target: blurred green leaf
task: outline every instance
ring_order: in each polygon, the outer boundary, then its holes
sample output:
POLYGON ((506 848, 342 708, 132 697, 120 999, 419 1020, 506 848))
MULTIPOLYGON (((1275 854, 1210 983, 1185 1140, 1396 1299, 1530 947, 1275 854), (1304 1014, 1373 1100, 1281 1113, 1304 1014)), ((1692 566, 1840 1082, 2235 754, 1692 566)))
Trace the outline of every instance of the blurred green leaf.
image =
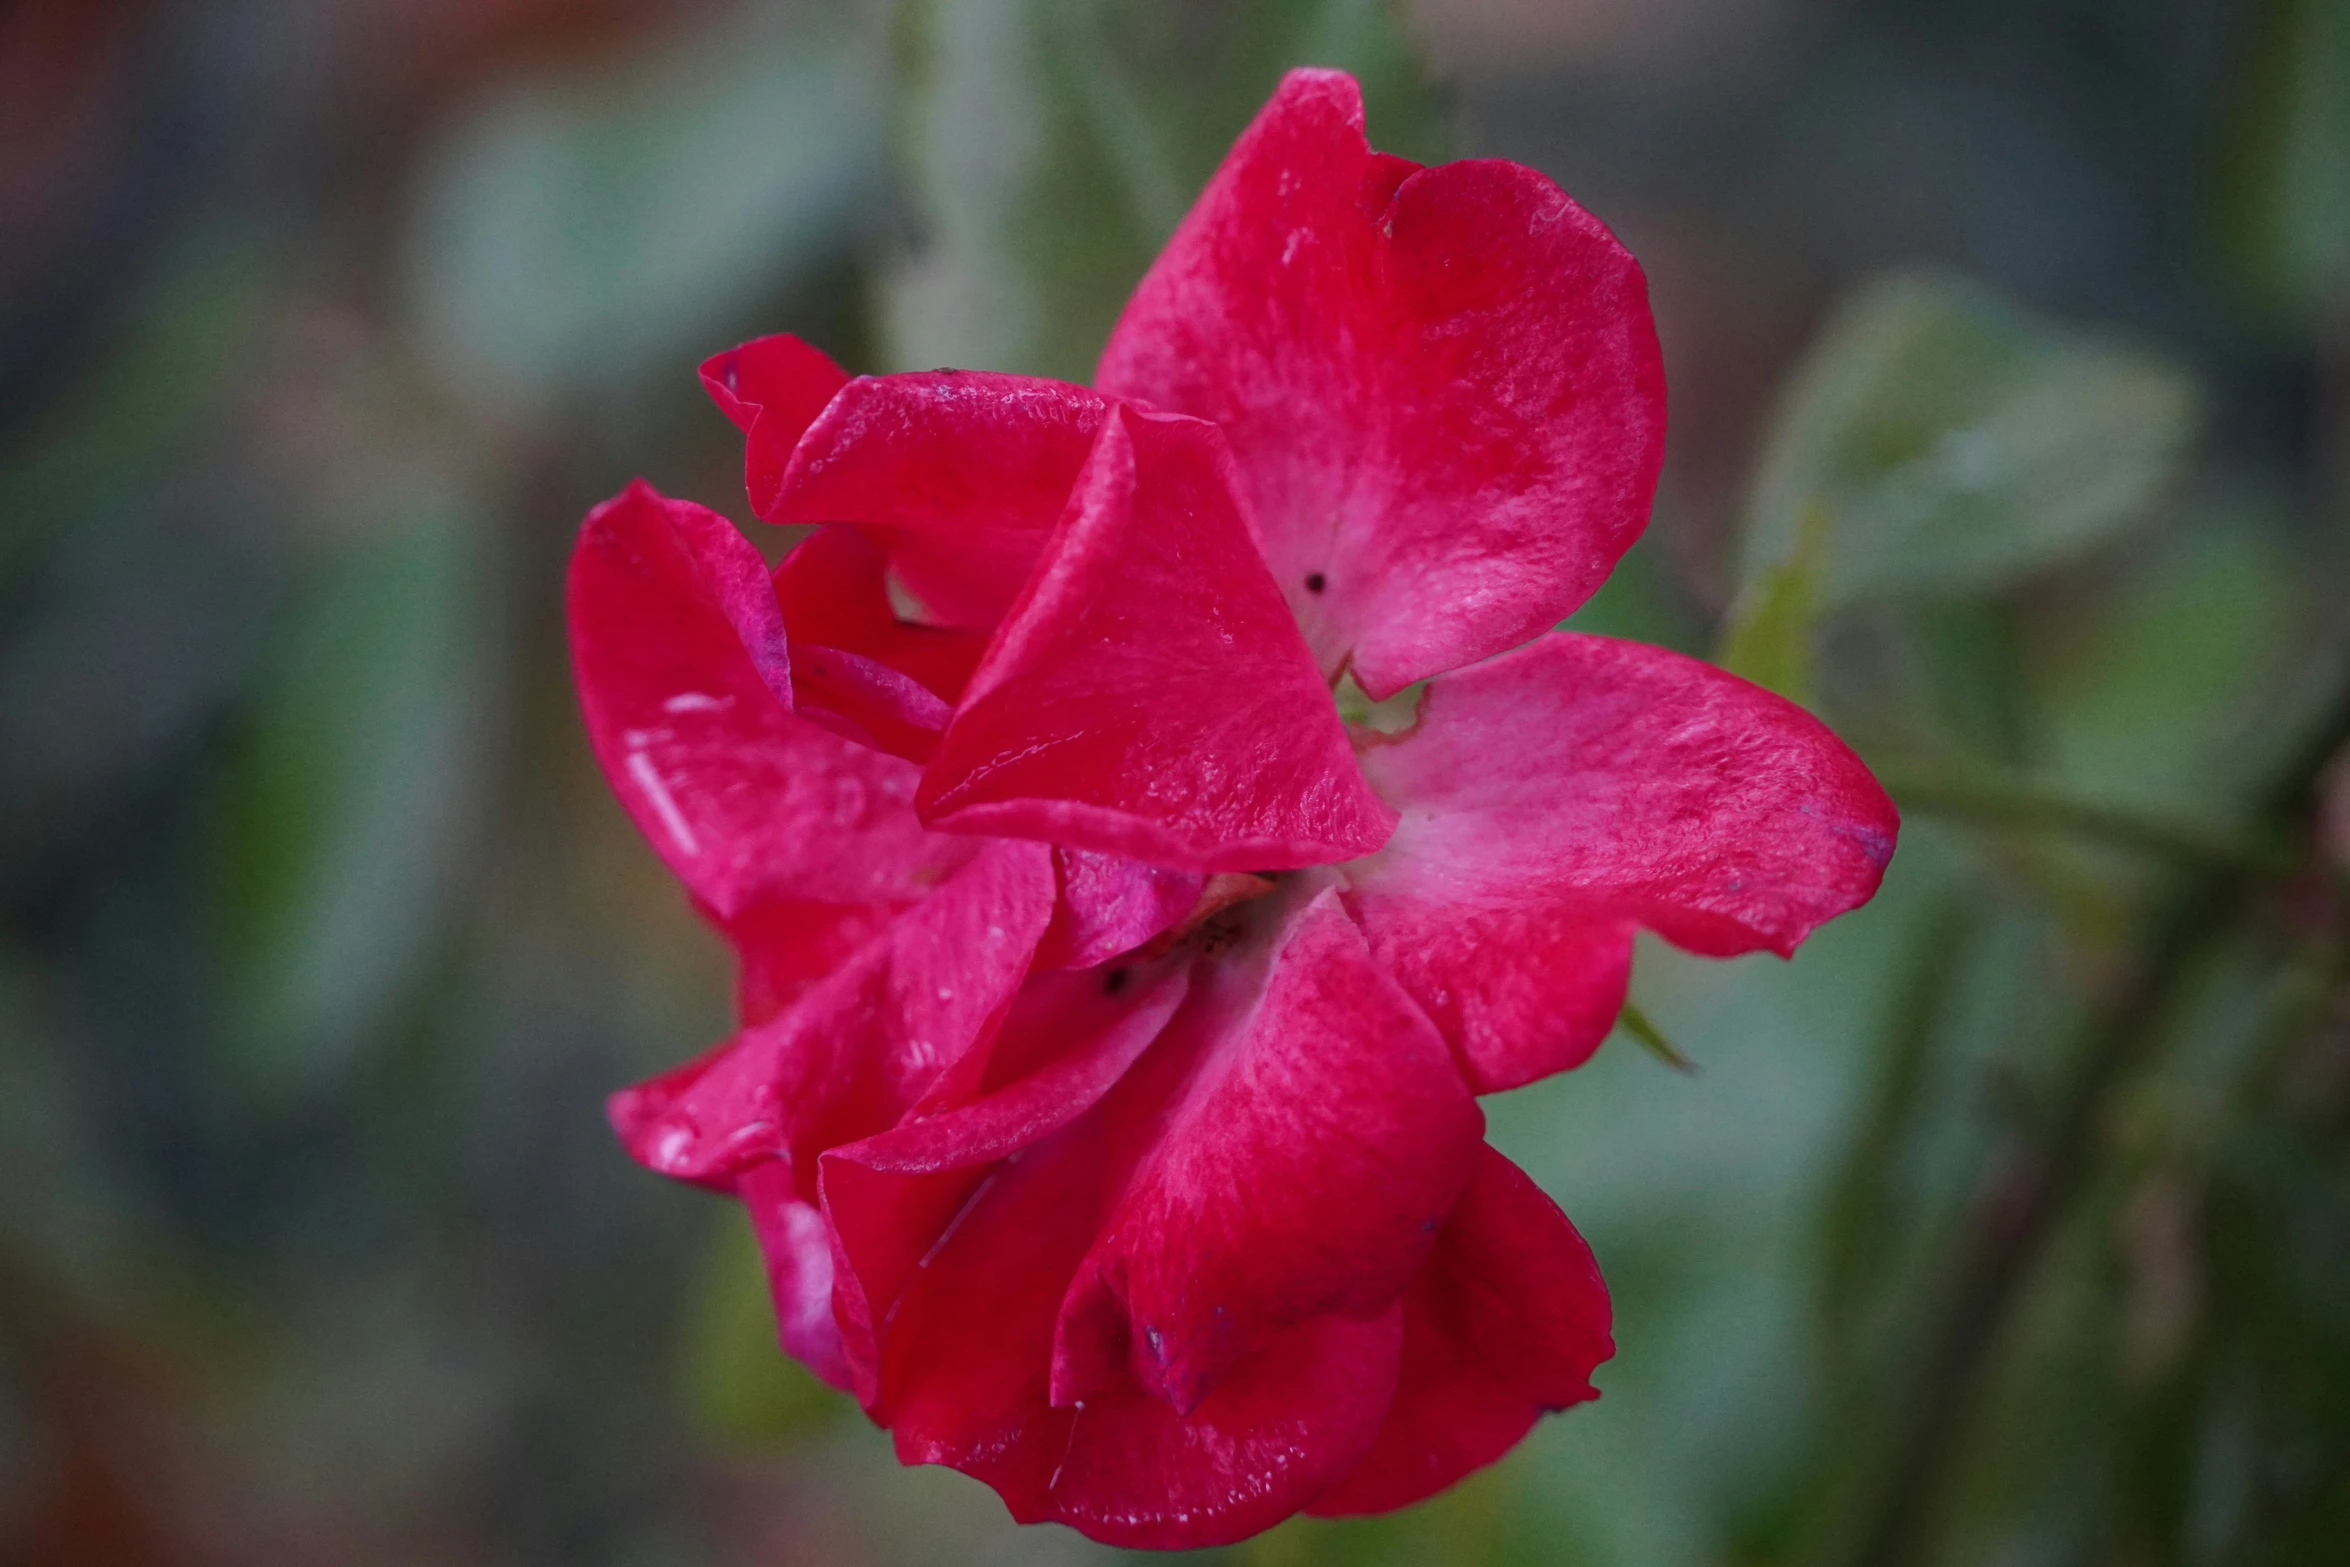
POLYGON ((1818 597, 1823 610, 1872 598, 1979 593, 2079 554, 2143 515, 2174 481, 2199 418, 2199 394, 2185 373, 2167 360, 2045 325, 1969 284, 1932 275, 1895 275, 1868 288, 1836 315, 1796 374, 1768 441, 1747 524, 1742 577, 1751 585, 1800 555, 1803 517, 1820 505, 1835 517, 1835 539, 1818 597))
POLYGON ((1796 546, 1787 558, 1769 567, 1745 587, 1729 613, 1716 661, 1725 669, 1800 704, 1811 704, 1820 591, 1833 525, 1826 506, 1814 503, 1799 518, 1796 546))
POLYGON ((2281 312, 2302 317, 2326 309, 2350 282, 2350 5, 2340 0, 2270 0, 2249 10, 2250 39, 2238 58, 2233 117, 2222 191, 2221 243, 2235 259, 2256 297, 2281 312))
POLYGON ((914 0, 900 14, 900 163, 917 222, 917 244, 887 282, 882 302, 889 357, 900 366, 958 365, 1086 379, 1127 295, 1234 139, 1292 65, 1347 68, 1362 81, 1373 143, 1406 156, 1431 157, 1441 145, 1439 104, 1416 70, 1390 0, 1275 0, 1247 6, 1175 7, 1115 0, 914 0))
POLYGON ((411 510, 326 562, 290 607, 268 685, 256 698, 211 796, 210 846, 217 903, 222 1043, 233 1065, 257 1085, 296 1094, 338 1078, 425 952, 484 800, 495 618, 484 520, 459 495, 417 495, 411 510))
POLYGON ((774 1308, 758 1247, 750 1229, 737 1214, 729 1213, 709 1254, 683 1344, 683 1371, 688 1398, 698 1417, 715 1433, 741 1443, 768 1445, 801 1439, 845 1417, 855 1405, 779 1348, 774 1308))
POLYGON ((530 81, 504 88, 441 143, 422 183, 409 270, 412 301, 426 342, 459 382, 485 401, 611 390, 653 379, 666 386, 696 359, 758 329, 757 307, 853 241, 858 223, 874 210, 885 155, 879 62, 854 32, 746 23, 636 64, 628 75, 530 81))
POLYGON ((238 365, 261 314, 270 272, 251 248, 209 235, 185 248, 145 290, 120 338, 27 432, 21 443, 0 456, 0 584, 7 584, 46 540, 105 505, 125 503, 193 432, 222 413, 221 383, 238 365))

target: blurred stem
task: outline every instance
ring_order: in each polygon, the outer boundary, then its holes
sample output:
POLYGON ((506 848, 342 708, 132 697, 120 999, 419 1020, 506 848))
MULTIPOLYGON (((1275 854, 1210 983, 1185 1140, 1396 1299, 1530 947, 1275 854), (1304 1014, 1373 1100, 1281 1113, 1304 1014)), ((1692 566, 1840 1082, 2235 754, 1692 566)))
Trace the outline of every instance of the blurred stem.
MULTIPOLYGON (((2171 1009, 2211 944, 2243 916, 2262 883, 2259 859, 2204 857, 2177 872, 2147 926, 2147 934, 2109 1001, 2086 1025, 2067 1085, 2041 1136, 2019 1134, 1996 1159, 1963 1224, 1940 1323, 1925 1354, 1877 1501, 1848 1559, 1859 1567, 1911 1567, 1931 1554, 1937 1505, 1963 1449, 1963 1438, 2001 1338, 2037 1262, 2072 1202, 2089 1184, 2105 1147, 2101 1133, 2114 1092, 2151 1053, 2171 1009)), ((2350 659, 2337 657, 2332 700, 2296 754, 2274 776, 2255 821, 2280 841, 2305 832, 2320 776, 2350 739, 2350 659)))
POLYGON ((1948 773, 1897 765, 1875 767, 1877 775, 1904 810, 2010 828, 2070 833, 2195 864, 2233 868, 2254 873, 2282 873, 2294 868, 2296 858, 2259 839, 2120 806, 2068 796, 2015 777, 1981 773, 1948 773))

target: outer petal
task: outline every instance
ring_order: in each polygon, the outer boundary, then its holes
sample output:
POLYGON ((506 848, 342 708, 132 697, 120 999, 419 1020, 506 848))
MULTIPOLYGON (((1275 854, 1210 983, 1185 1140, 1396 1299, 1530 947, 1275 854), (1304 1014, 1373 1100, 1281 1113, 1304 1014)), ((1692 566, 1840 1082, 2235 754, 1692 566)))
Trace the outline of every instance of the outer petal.
POLYGON ((1131 1387, 1105 1390, 1077 1407, 1054 1408, 1047 1386, 1055 1312, 1069 1274, 1093 1234, 1110 1155, 1095 1117, 1088 1117, 996 1172, 968 1203, 900 1300, 885 1341, 877 1418, 892 1427, 901 1461, 949 1464, 994 1486, 1020 1522, 1060 1521, 1104 1542, 1135 1548, 1182 1548, 1238 1541, 1290 1515, 1351 1467, 1368 1447, 1393 1390, 1402 1327, 1395 1307, 1365 1323, 1327 1316, 1299 1325, 1238 1367, 1188 1418, 1131 1387))
POLYGON ((1246 911, 1270 928, 1207 967, 1211 976, 1153 1053, 1103 1107, 1112 1141, 1135 1164, 1068 1294, 1055 1347, 1054 1401, 1067 1404, 1128 1380, 1189 1413, 1235 1364, 1295 1324, 1325 1312, 1373 1316, 1393 1302, 1413 1275, 1473 1168, 1483 1123, 1436 1031, 1378 969, 1331 890, 1277 924, 1274 899, 1246 911))
POLYGON ((849 908, 910 902, 972 853, 972 846, 925 832, 910 809, 916 775, 910 764, 863 748, 801 719, 788 706, 790 678, 783 626, 761 558, 725 519, 689 503, 667 500, 640 482, 589 515, 572 560, 568 590, 571 643, 580 698, 592 744, 616 793, 649 841, 702 905, 729 923, 773 898, 849 908))
POLYGON ((989 843, 933 894, 891 923, 881 935, 781 1014, 693 1063, 612 1097, 610 1117, 630 1155, 658 1173, 723 1188, 760 1160, 789 1159, 801 1201, 815 1199, 816 1156, 822 1149, 891 1127, 956 1064, 988 1044, 1020 985, 1054 903, 1048 851, 1038 845, 989 843))
POLYGON ((1383 843, 1394 818, 1363 782, 1333 703, 1247 534, 1216 433, 1200 422, 1126 408, 1105 422, 1045 560, 975 672, 917 795, 917 809, 937 828, 1033 837, 1194 871, 1282 869, 1347 858, 1383 843))
POLYGON ((1598 1396, 1589 1375, 1613 1353, 1608 1295, 1587 1246, 1555 1204, 1507 1159, 1489 1148, 1406 1298, 1404 1350, 1397 1392, 1377 1441, 1358 1467, 1307 1509, 1324 1516, 1383 1512, 1421 1500, 1508 1452, 1540 1416, 1598 1396))
POLYGON ((1709 956, 1765 949, 1787 955, 1817 926, 1870 898, 1893 851, 1899 822, 1892 804, 1857 757, 1806 711, 1709 665, 1650 646, 1556 632, 1514 652, 1429 683, 1414 730, 1364 751, 1363 768, 1403 821, 1382 852, 1346 868, 1350 903, 1377 956, 1444 1026, 1481 1089, 1506 1086, 1579 1061, 1604 1031, 1610 994, 1619 996, 1622 927, 1635 922, 1709 956), (1546 984, 1521 986, 1493 976, 1559 964, 1546 984))
POLYGON ((779 1160, 770 1160, 747 1169, 736 1184, 764 1259, 776 1314, 780 1346, 833 1386, 850 1391, 854 1380, 833 1311, 834 1269, 830 1241, 819 1209, 795 1196, 790 1166, 779 1160))
POLYGON ((979 372, 939 371, 854 380, 807 430, 772 501, 755 505, 763 519, 779 523, 855 522, 886 546, 899 579, 936 625, 990 631, 1027 579, 1045 539, 1058 521, 1109 404, 1105 398, 1064 382, 979 372))
POLYGON ((780 334, 756 339, 708 359, 699 370, 704 387, 723 412, 746 436, 745 482, 755 511, 765 514, 780 484, 783 470, 801 435, 849 378, 826 354, 794 336, 780 334))
POLYGON ((1661 361, 1640 269, 1604 227, 1535 171, 1503 162, 1462 162, 1425 170, 1368 148, 1357 86, 1337 71, 1295 70, 1238 143, 1133 297, 1100 362, 1099 387, 1218 423, 1230 439, 1268 560, 1326 671, 1346 662, 1374 698, 1526 641, 1583 602, 1645 526, 1661 461, 1665 405, 1661 361))

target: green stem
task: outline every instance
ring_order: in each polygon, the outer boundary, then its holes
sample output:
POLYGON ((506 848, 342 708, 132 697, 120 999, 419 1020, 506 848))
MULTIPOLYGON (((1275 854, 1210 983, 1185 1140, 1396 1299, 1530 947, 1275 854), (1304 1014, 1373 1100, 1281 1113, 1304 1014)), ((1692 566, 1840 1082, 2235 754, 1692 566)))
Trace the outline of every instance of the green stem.
MULTIPOLYGON (((1930 1556, 1935 1512, 1964 1448, 1965 1433, 2000 1344, 2044 1250, 2107 1151, 2102 1134, 2114 1096, 2151 1054, 2198 961, 2245 913, 2262 889, 2258 860, 2200 858, 2177 869, 2146 927, 2145 940, 2107 1003, 2087 1024, 2057 1106, 2037 1136, 2019 1133, 1995 1160, 1962 1228, 1939 1322, 1905 1401, 1906 1427, 1892 1443, 1877 1500, 1852 1543, 1852 1567, 1912 1567, 1930 1556)), ((2350 741, 2350 674, 2336 680, 2331 705, 2266 791, 2255 818, 2281 841, 2306 826, 2323 770, 2350 741)))

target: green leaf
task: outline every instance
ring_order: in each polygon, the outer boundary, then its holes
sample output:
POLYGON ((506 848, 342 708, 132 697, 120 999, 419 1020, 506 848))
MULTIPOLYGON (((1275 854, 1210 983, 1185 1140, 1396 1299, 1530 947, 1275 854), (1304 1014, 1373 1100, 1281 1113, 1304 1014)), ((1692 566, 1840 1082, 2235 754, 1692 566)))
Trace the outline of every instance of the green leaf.
POLYGON ((208 802, 220 1036, 231 1069, 259 1089, 290 1097, 334 1084, 358 1058, 428 950, 484 802, 488 756, 493 614, 485 521, 456 495, 416 494, 412 508, 318 568, 286 613, 266 684, 248 708, 208 802))
POLYGON ((2350 286, 2350 7, 2339 0, 2271 0, 2253 9, 2249 39, 2238 55, 2232 118, 2224 144, 2221 221, 2215 226, 2256 299, 2281 314, 2306 317, 2326 309, 2350 286))
POLYGON ((955 365, 1086 379, 1127 295, 1235 138, 1290 66, 1313 64, 1349 69, 1362 81, 1373 142, 1408 156, 1432 156, 1441 142, 1437 99, 1417 74, 1389 0, 1275 0, 1246 6, 1170 7, 1127 0, 915 0, 900 11, 898 156, 919 239, 890 274, 881 297, 887 356, 898 366, 955 365))
POLYGON ((1826 506, 1814 502, 1800 516, 1796 546, 1786 559, 1768 567, 1740 593, 1728 616, 1716 661, 1725 669, 1800 704, 1811 704, 1820 590, 1833 524, 1826 506))
POLYGON ((1751 586, 1801 555, 1804 516, 1817 506, 1835 517, 1835 540, 1817 590, 1822 611, 1874 598, 1963 595, 1991 590, 2080 554, 2143 516, 2174 482, 2199 419, 2200 398, 2189 376, 2166 360, 2042 323, 1973 286, 1945 277, 1904 273, 1873 284, 1836 316, 1794 377, 1766 448, 1746 529, 1742 579, 1751 586))

